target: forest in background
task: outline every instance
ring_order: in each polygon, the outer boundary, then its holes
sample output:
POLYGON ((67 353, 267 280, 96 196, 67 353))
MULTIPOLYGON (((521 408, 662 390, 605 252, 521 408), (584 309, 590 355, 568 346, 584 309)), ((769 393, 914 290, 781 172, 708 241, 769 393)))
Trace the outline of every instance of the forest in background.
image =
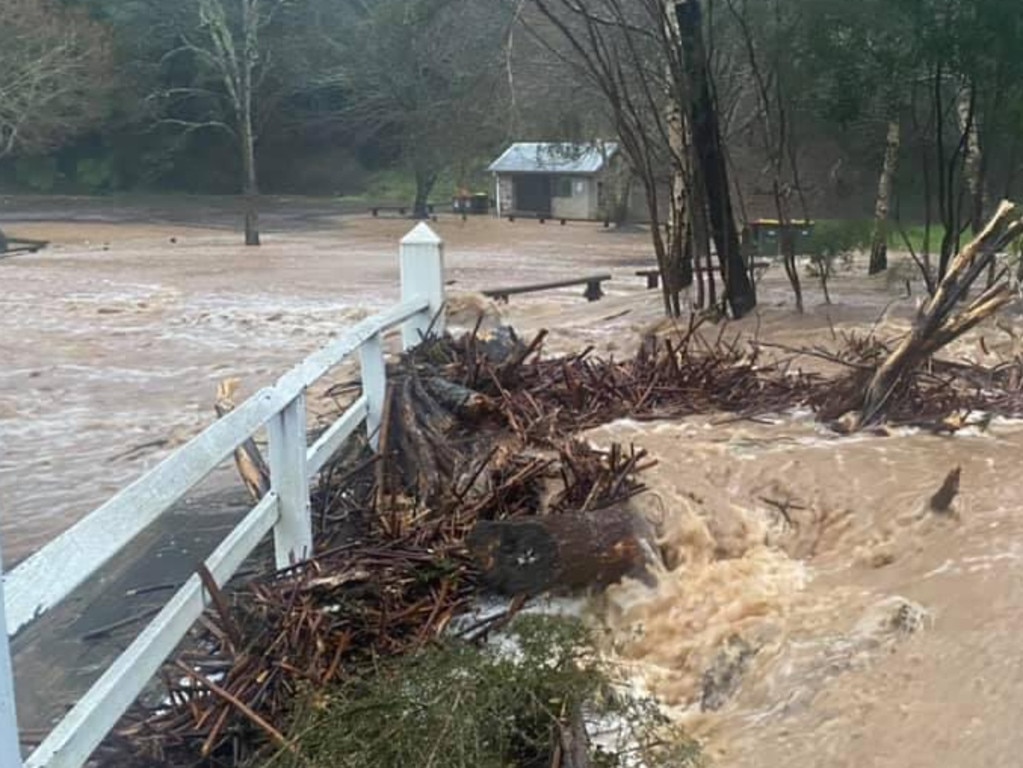
MULTIPOLYGON (((571 61, 560 60, 536 39, 537 13, 532 0, 182 0, 0 0, 4 22, 0 32, 0 150, 4 155, 2 183, 7 190, 83 192, 143 189, 238 193, 240 165, 230 83, 224 78, 225 59, 244 55, 241 26, 247 9, 256 37, 252 65, 255 150, 264 190, 283 193, 356 194, 370 191, 411 190, 415 174, 440 176, 448 187, 474 175, 510 140, 586 140, 615 133, 599 93, 571 61)), ((972 140, 983 147, 983 170, 991 197, 1012 189, 1023 157, 1019 146, 1023 120, 1023 23, 1014 0, 874 0, 853 4, 835 0, 713 0, 705 5, 704 18, 729 145, 746 186, 754 195, 770 186, 761 130, 760 85, 788 107, 788 131, 805 171, 804 190, 815 197, 848 198, 862 214, 883 161, 889 124, 901 124, 902 188, 920 216, 921 153, 937 152, 932 97, 939 84, 946 160, 958 149, 963 100, 974 107, 972 140), (753 75, 746 44, 754 46, 762 72, 753 75)), ((597 14, 615 3, 589 2, 597 14)))
MULTIPOLYGON (((1023 19, 1014 0, 688 0, 183 0, 0 0, 0 186, 7 191, 102 193, 139 190, 256 196, 259 192, 349 196, 416 203, 447 200, 459 188, 488 189, 484 167, 510 140, 621 141, 634 178, 669 233, 657 247, 661 265, 702 258, 700 247, 721 222, 716 202, 729 197, 724 219, 745 222, 755 217, 875 219, 872 269, 883 269, 894 220, 929 225, 920 248, 941 275, 968 227, 976 231, 996 200, 1013 195, 1023 163, 1023 19), (692 142, 711 113, 715 124, 707 129, 728 180, 700 179, 692 142)), ((249 239, 259 242, 254 205, 249 239)))

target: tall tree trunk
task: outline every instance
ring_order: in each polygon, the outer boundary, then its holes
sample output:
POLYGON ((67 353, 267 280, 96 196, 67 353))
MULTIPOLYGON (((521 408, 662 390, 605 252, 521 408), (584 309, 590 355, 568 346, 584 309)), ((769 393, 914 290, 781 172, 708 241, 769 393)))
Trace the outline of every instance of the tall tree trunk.
MULTIPOLYGON (((943 278, 957 250, 960 236, 961 210, 959 188, 965 157, 962 144, 967 132, 961 130, 957 141, 949 153, 945 143, 945 120, 946 116, 944 66, 940 64, 936 67, 933 86, 934 119, 938 175, 938 197, 944 231, 939 260, 939 278, 943 278)), ((972 90, 966 89, 955 106, 960 122, 969 130, 975 120, 975 100, 972 90)))
POLYGON ((778 242, 785 270, 794 294, 797 312, 801 314, 805 311, 801 285, 796 257, 796 242, 785 196, 776 177, 772 187, 776 206, 779 228, 778 242))
POLYGON ((665 242, 665 231, 670 229, 669 225, 662 226, 660 219, 660 213, 656 185, 656 180, 646 174, 642 179, 650 217, 650 230, 659 272, 661 276, 661 288, 665 314, 668 318, 674 316, 668 277, 670 271, 668 251, 665 242))
POLYGON ((725 280, 726 298, 734 318, 742 318, 756 307, 756 294, 744 265, 733 211, 726 159, 723 150, 718 118, 712 96, 702 32, 700 0, 683 0, 676 3, 675 8, 683 50, 683 58, 687 72, 692 96, 690 102, 692 137, 705 185, 712 232, 725 280))
MULTIPOLYGON (((957 103, 957 113, 960 129, 964 137, 964 176, 970 200, 970 226, 975 237, 982 230, 984 223, 985 197, 985 158, 982 151, 978 114, 974 98, 974 90, 972 86, 962 90, 957 103)), ((996 276, 997 260, 990 261, 987 277, 987 287, 993 285, 996 276)))
POLYGON ((687 244, 690 240, 690 212, 692 201, 692 170, 688 161, 689 137, 685 120, 685 106, 679 93, 669 93, 669 105, 667 111, 668 138, 673 168, 670 202, 671 203, 668 242, 667 272, 661 275, 669 291, 670 316, 677 317, 681 315, 680 295, 683 289, 691 288, 693 275, 691 262, 687 262, 687 255, 691 255, 691 250, 687 252, 687 244))
POLYGON ((253 68, 258 56, 258 22, 254 15, 255 10, 249 0, 243 0, 242 5, 243 58, 241 62, 241 88, 239 117, 243 172, 243 191, 245 210, 245 245, 250 246, 260 246, 260 234, 258 204, 259 195, 255 154, 255 138, 253 124, 253 68))
POLYGON ((247 116, 242 122, 242 153, 244 180, 243 187, 245 225, 245 245, 250 246, 257 246, 261 245, 258 204, 259 196, 254 147, 254 138, 252 133, 251 116, 247 116))
POLYGON ((416 170, 415 175, 416 190, 413 208, 413 217, 417 219, 425 219, 429 218, 429 205, 428 201, 437 179, 437 175, 435 172, 416 170))
POLYGON ((671 217, 667 239, 666 270, 662 276, 669 291, 669 302, 671 309, 671 316, 678 318, 681 314, 680 296, 682 291, 691 287, 693 278, 692 265, 686 258, 686 244, 690 236, 689 226, 690 190, 683 170, 677 168, 673 182, 671 201, 672 209, 670 213, 671 217))
POLYGON ((965 136, 965 158, 964 162, 965 178, 971 201, 970 213, 971 219, 971 230, 975 236, 984 228, 984 161, 982 151, 978 118, 973 95, 973 87, 962 89, 957 105, 957 114, 961 131, 965 136))
POLYGON ((896 175, 901 141, 900 121, 895 117, 888 124, 883 165, 879 181, 875 209, 875 217, 872 246, 869 267, 869 274, 877 274, 887 269, 887 253, 889 229, 888 225, 894 181, 896 175))
POLYGON ((694 153, 692 159, 691 226, 693 259, 707 280, 706 307, 714 307, 717 303, 716 288, 710 244, 710 237, 708 220, 705 183, 694 153))

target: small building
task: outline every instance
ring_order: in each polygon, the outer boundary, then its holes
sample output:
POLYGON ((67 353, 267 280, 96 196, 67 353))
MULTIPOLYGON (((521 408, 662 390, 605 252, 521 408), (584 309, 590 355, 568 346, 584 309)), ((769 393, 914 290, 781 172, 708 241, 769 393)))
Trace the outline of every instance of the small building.
POLYGON ((582 144, 539 142, 522 142, 513 144, 487 168, 495 177, 495 204, 498 216, 533 216, 543 218, 589 220, 600 220, 607 216, 605 194, 608 176, 612 171, 619 148, 615 142, 599 142, 582 144))

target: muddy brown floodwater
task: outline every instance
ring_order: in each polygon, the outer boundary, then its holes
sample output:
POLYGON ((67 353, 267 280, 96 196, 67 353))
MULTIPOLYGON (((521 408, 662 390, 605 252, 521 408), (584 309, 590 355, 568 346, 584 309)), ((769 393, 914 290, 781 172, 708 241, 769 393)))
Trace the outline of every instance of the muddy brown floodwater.
MULTIPOLYGON (((260 249, 245 249, 235 233, 173 224, 137 224, 130 221, 95 221, 37 221, 38 215, 7 213, 1 223, 11 235, 50 239, 55 244, 37 255, 19 255, 0 261, 0 492, 4 508, 0 524, 8 565, 39 547, 210 423, 216 383, 225 377, 240 377, 247 393, 267 384, 351 324, 398 301, 397 241, 412 227, 409 221, 323 216, 306 230, 270 231, 260 249)), ((611 268, 622 276, 649 262, 643 235, 609 233, 593 225, 558 226, 449 218, 435 225, 447 244, 448 277, 457 291, 577 276, 611 268)), ((514 306, 584 305, 581 287, 543 294, 543 299, 515 299, 514 306)), ((640 292, 641 280, 633 276, 611 291, 640 292)))
MULTIPOLYGON (((636 502, 663 527, 667 564, 653 585, 627 582, 592 600, 587 613, 601 630, 606 654, 630 686, 654 695, 701 740, 714 765, 753 768, 785 766, 1014 766, 1023 764, 1023 735, 1016 723, 1023 702, 1023 524, 1022 423, 996 419, 986 431, 967 430, 949 438, 902 429, 888 436, 836 437, 803 412, 752 423, 715 416, 654 425, 617 421, 585 436, 598 446, 618 441, 642 445, 660 461, 645 477, 652 490, 636 502), (951 515, 934 515, 926 502, 954 466, 962 466, 962 491, 951 515)), ((249 392, 267 383, 346 326, 397 299, 396 245, 409 222, 333 216, 321 211, 270 234, 260 250, 240 248, 237 235, 220 228, 138 224, 138 216, 63 223, 7 213, 11 233, 55 239, 44 254, 0 261, 0 492, 5 556, 23 556, 82 515, 210 422, 214 386, 222 377, 240 376, 249 392)), ((591 306, 573 288, 514 300, 500 311, 524 333, 551 328, 550 351, 568 351, 592 343, 601 354, 627 355, 659 315, 658 299, 633 272, 652 261, 644 232, 604 232, 599 226, 443 219, 435 226, 446 242, 452 292, 610 271, 609 297, 591 306)), ((793 315, 780 275, 771 270, 762 285, 760 314, 728 328, 787 345, 823 343, 846 331, 901 333, 914 306, 901 280, 840 274, 831 286, 836 305, 822 307, 816 287, 807 285, 808 314, 793 315)), ((990 363, 1021 352, 1016 338, 988 326, 956 346, 952 355, 990 363)), ((1002 323, 1019 329, 1018 310, 1009 310, 1002 323)), ((455 296, 456 310, 476 303, 455 296)))

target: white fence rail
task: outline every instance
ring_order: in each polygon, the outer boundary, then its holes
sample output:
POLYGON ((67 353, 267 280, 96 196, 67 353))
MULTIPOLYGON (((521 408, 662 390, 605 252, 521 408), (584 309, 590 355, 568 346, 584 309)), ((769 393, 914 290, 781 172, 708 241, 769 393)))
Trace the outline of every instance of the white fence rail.
POLYGON ((276 564, 280 569, 313 554, 308 484, 363 422, 375 448, 387 390, 382 335, 400 325, 404 350, 416 345, 428 330, 443 331, 443 243, 426 224, 419 224, 400 242, 401 304, 363 321, 283 376, 274 386, 263 389, 4 576, 0 598, 0 620, 8 630, 0 635, 0 768, 80 768, 207 607, 208 596, 198 575, 193 575, 23 763, 20 753, 8 637, 63 600, 233 453, 235 449, 266 425, 268 431, 271 490, 243 519, 204 562, 218 585, 223 586, 268 533, 273 531, 276 564), (356 352, 360 358, 363 394, 309 447, 307 439, 306 390, 329 370, 356 352))

